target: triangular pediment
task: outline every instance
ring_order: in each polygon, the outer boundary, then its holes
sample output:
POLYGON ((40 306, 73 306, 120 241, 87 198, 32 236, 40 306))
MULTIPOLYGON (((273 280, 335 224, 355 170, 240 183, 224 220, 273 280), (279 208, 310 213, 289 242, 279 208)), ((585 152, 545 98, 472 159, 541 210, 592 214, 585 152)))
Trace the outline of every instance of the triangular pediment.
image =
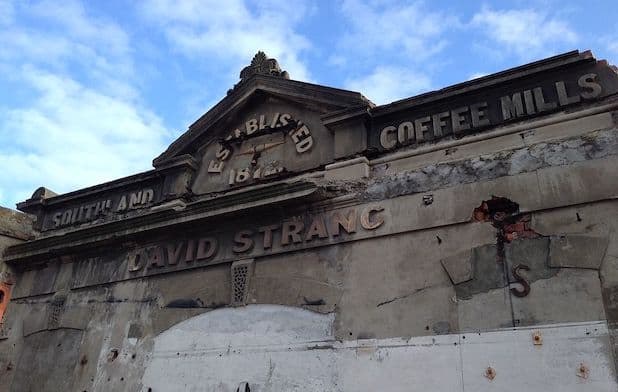
POLYGON ((156 168, 162 168, 181 157, 189 155, 198 163, 191 186, 192 193, 197 195, 230 190, 247 185, 271 181, 327 165, 335 161, 334 136, 330 128, 333 115, 352 110, 366 110, 374 105, 359 93, 290 80, 284 77, 260 74, 251 74, 229 91, 227 96, 189 127, 188 131, 171 144, 168 149, 152 162, 156 168))
POLYGON ((153 165, 158 168, 180 156, 187 154, 193 155, 209 142, 222 136, 220 133, 242 119, 261 102, 266 102, 270 99, 288 102, 291 106, 297 109, 302 108, 320 115, 336 112, 346 109, 375 106, 369 100, 357 92, 328 87, 266 75, 256 74, 241 82, 228 92, 228 95, 192 124, 187 131, 171 144, 166 151, 153 160, 153 165))

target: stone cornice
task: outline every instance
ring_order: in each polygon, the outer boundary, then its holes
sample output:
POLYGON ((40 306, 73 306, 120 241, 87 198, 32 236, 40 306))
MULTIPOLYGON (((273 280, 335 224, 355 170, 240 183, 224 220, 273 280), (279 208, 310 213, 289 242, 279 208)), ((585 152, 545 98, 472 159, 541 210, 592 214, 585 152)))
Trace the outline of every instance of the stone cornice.
POLYGON ((570 65, 577 63, 594 63, 596 60, 590 51, 580 52, 576 50, 499 72, 479 78, 449 86, 439 90, 429 92, 376 107, 371 110, 371 115, 375 117, 389 114, 439 100, 446 99, 458 95, 494 86, 532 75, 570 65))
POLYGON ((4 255, 4 261, 21 266, 25 263, 41 261, 54 257, 61 253, 70 253, 88 247, 112 243, 116 241, 126 242, 131 240, 131 237, 209 219, 233 215, 267 206, 272 207, 276 205, 293 202, 319 200, 324 197, 319 194, 317 186, 312 183, 304 182, 290 184, 281 183, 252 189, 211 198, 204 198, 188 204, 183 208, 158 209, 154 211, 130 218, 110 222, 99 225, 51 235, 8 248, 4 255))

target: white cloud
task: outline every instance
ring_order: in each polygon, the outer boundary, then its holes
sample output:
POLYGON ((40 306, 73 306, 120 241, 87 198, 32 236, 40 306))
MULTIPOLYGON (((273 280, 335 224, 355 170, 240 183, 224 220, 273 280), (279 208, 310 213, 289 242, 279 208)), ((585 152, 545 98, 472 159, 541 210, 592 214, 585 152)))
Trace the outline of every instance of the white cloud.
POLYGON ((618 66, 618 39, 612 39, 607 41, 607 50, 609 54, 608 61, 610 64, 618 66))
MULTIPOLYGON (((14 23, 0 25, 0 69, 6 76, 2 82, 9 86, 19 86, 19 100, 0 100, 0 179, 0 204, 10 205, 28 198, 37 187, 46 186, 60 194, 149 169, 151 160, 163 150, 168 136, 161 120, 141 102, 139 90, 135 88, 131 41, 129 35, 115 23, 87 13, 80 3, 67 0, 61 7, 56 3, 43 2, 29 3, 14 3, 14 23), (22 18, 29 23, 21 23, 22 18)), ((8 3, 0 3, 0 9, 8 3)))
POLYGON ((428 90, 431 86, 431 81, 427 76, 413 71, 407 68, 387 66, 377 66, 371 74, 366 77, 346 81, 346 88, 361 92, 376 104, 385 104, 400 99, 406 98, 412 95, 428 90))
POLYGON ((238 69, 247 64, 258 50, 263 50, 271 57, 277 58, 283 68, 290 73, 291 78, 299 80, 310 80, 310 76, 301 58, 301 54, 312 46, 306 38, 295 31, 295 26, 311 11, 301 1, 269 0, 257 2, 254 7, 250 7, 242 0, 188 0, 180 2, 169 0, 150 0, 142 3, 141 12, 149 21, 162 27, 170 45, 188 57, 202 59, 207 62, 208 57, 216 58, 218 62, 227 61, 232 69, 238 69))
POLYGON ((379 0, 370 1, 354 0, 344 0, 341 4, 341 10, 345 19, 344 33, 338 44, 338 52, 330 57, 330 65, 349 69, 349 75, 344 87, 361 92, 377 104, 384 104, 428 90, 432 85, 431 76, 436 67, 431 62, 440 62, 439 58, 448 44, 447 34, 462 25, 456 17, 442 11, 437 11, 428 7, 421 1, 379 0))
POLYGON ((344 56, 337 54, 331 54, 328 58, 327 60, 328 64, 335 66, 340 67, 346 66, 348 62, 345 56, 344 56))
POLYGON ((29 197, 37 186, 46 186, 57 192, 64 192, 114 179, 148 168, 151 159, 163 150, 165 131, 160 120, 146 109, 134 106, 134 104, 110 97, 88 88, 71 79, 29 67, 24 67, 22 71, 23 82, 38 92, 38 98, 27 107, 4 110, 0 113, 1 132, 0 137, 0 167, 5 168, 0 173, 0 190, 13 202, 20 198, 29 197), (17 195, 10 199, 9 194, 17 195))
POLYGON ((17 23, 0 29, 0 63, 19 64, 35 64, 48 67, 59 73, 66 72, 74 66, 79 68, 71 71, 100 84, 99 88, 120 96, 137 95, 124 81, 122 87, 116 82, 119 78, 126 79, 134 75, 129 36, 116 24, 87 14, 80 2, 66 0, 60 8, 57 3, 44 1, 30 4, 18 3, 17 11, 37 21, 33 23, 17 23))
POLYGON ((82 3, 74 0, 65 0, 60 7, 57 2, 53 1, 45 0, 29 6, 29 13, 33 16, 43 18, 49 23, 57 25, 72 40, 80 42, 87 42, 92 46, 96 47, 107 53, 114 53, 120 55, 126 55, 129 51, 129 38, 125 31, 113 22, 99 18, 95 18, 88 15, 82 3))
POLYGON ((477 72, 469 76, 467 80, 471 80, 480 78, 488 75, 487 73, 477 72))
POLYGON ((526 60, 540 56, 545 57, 550 53, 559 49, 562 44, 574 45, 578 40, 578 35, 566 22, 550 15, 546 12, 532 9, 510 10, 493 10, 489 8, 484 8, 474 15, 471 22, 471 26, 481 29, 488 41, 495 45, 489 49, 493 52, 514 53, 521 59, 526 60))
POLYGON ((405 59, 417 62, 424 60, 440 52, 446 46, 446 41, 443 36, 447 30, 459 25, 458 19, 447 14, 426 9, 421 2, 374 1, 369 3, 358 0, 345 0, 342 4, 342 11, 349 23, 349 29, 345 34, 341 44, 344 50, 364 54, 368 57, 373 57, 377 52, 390 51, 401 60, 405 59))

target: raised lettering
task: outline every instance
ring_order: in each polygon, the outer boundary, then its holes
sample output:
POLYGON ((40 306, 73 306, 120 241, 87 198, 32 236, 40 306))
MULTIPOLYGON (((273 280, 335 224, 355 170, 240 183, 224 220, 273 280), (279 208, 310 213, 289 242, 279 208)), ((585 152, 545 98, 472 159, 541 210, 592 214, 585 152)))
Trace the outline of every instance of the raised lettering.
POLYGON ((185 256, 185 262, 188 263, 194 262, 193 261, 195 257, 195 241, 191 239, 187 241, 187 244, 185 256))
MULTIPOLYGON (((127 209, 127 202, 126 195, 122 195, 119 202, 118 206, 116 209, 117 212, 123 211, 127 209)), ((89 210, 87 213, 87 219, 89 215, 89 210)))
POLYGON ((141 202, 142 205, 151 203, 154 199, 154 191, 151 189, 144 189, 143 192, 141 202))
POLYGON ((286 113, 285 113, 281 115, 280 120, 282 125, 284 126, 288 124, 290 119, 291 119, 291 115, 286 113))
POLYGON ((298 153, 302 153, 310 149, 313 144, 313 140, 310 134, 308 127, 304 125, 291 133, 290 136, 295 144, 296 145, 296 149, 298 153))
POLYGON ((308 128, 306 125, 302 125, 299 129, 293 131, 290 135, 291 138, 296 145, 296 149, 298 153, 302 153, 307 151, 311 148, 313 144, 313 140, 311 136, 308 128))
POLYGON ((512 272, 513 276, 518 283, 522 285, 522 289, 520 290, 514 287, 509 290, 517 297, 525 297, 529 294, 531 289, 530 285, 526 279, 520 275, 519 271, 522 270, 528 271, 531 269, 527 265, 523 264, 519 264, 513 267, 512 272))
POLYGON ((460 133, 470 128, 470 124, 467 119, 465 115, 469 109, 466 105, 452 110, 451 113, 452 126, 454 134, 460 133))
POLYGON ((596 82, 597 74, 592 73, 581 76, 578 80, 578 85, 582 88, 587 90, 580 93, 582 98, 587 99, 593 99, 597 97, 601 94, 602 90, 601 85, 596 82))
POLYGON ((168 265, 176 265, 179 263, 181 256, 182 251, 184 246, 184 242, 180 242, 175 245, 171 244, 167 244, 166 246, 167 256, 167 261, 168 265))
POLYGON ((450 112, 440 112, 442 113, 434 114, 432 117, 434 136, 439 137, 445 135, 447 130, 448 124, 444 120, 450 116, 450 112))
POLYGON ((62 221, 62 225, 68 225, 71 223, 72 211, 73 210, 66 210, 63 214, 62 221))
POLYGON ((530 90, 524 90, 523 93, 524 101, 526 109, 526 113, 529 115, 535 114, 536 113, 534 101, 532 93, 530 90))
POLYGON ((153 246, 146 249, 146 252, 148 260, 147 264, 149 269, 165 267, 165 263, 163 251, 160 246, 153 246))
POLYGON ((259 167, 254 171, 252 178, 255 179, 260 179, 261 177, 261 173, 262 169, 263 168, 259 167))
POLYGON ((340 228, 343 228, 344 231, 349 234, 357 232, 356 231, 357 213, 355 209, 352 209, 347 212, 347 216, 343 215, 343 213, 337 212, 333 214, 331 219, 332 223, 332 227, 331 231, 333 236, 335 237, 340 235, 340 228))
POLYGON ((487 102, 481 102, 470 105, 471 119, 473 127, 480 127, 485 126, 491 124, 487 115, 487 106, 488 108, 487 102))
POLYGON ((266 118, 264 114, 260 115, 259 126, 259 130, 261 130, 265 129, 267 125, 266 124, 266 118))
MULTIPOLYGON (((72 224, 75 223, 78 216, 79 210, 79 208, 74 208, 72 212, 71 222, 72 224)), ((99 204, 98 202, 97 205, 99 204)))
POLYGON ((360 219, 361 225, 364 229, 368 230, 372 230, 376 229, 381 226, 384 222, 384 218, 376 214, 384 210, 384 208, 380 206, 369 206, 362 211, 360 219))
POLYGON ((130 198, 129 204, 128 208, 131 209, 133 208, 140 203, 141 199, 142 191, 137 192, 131 193, 130 198))
POLYGON ((129 272, 135 272, 140 270, 143 268, 144 262, 141 251, 137 251, 139 252, 132 252, 127 255, 127 260, 128 268, 129 272))
POLYGON ((95 204, 93 216, 95 218, 102 214, 103 210, 104 204, 103 202, 98 202, 95 204))
POLYGON ((94 204, 84 205, 85 216, 85 220, 90 220, 92 217, 92 213, 95 206, 94 204))
POLYGON ((236 172, 234 169, 230 169, 228 184, 230 185, 234 185, 235 184, 236 172))
POLYGON ((221 146, 219 150, 218 150, 216 154, 216 158, 221 161, 225 161, 230 156, 231 152, 229 149, 224 146, 221 146))
POLYGON ((425 134, 430 132, 430 128, 428 127, 429 123, 430 125, 431 119, 429 116, 425 116, 414 121, 416 141, 419 143, 425 140, 425 134))
POLYGON ((563 81, 559 81, 555 83, 559 104, 562 106, 564 106, 580 102, 580 95, 568 96, 565 83, 563 81))
POLYGON ((281 245, 289 245, 290 241, 294 243, 303 242, 300 233, 304 227, 303 222, 299 221, 289 221, 282 224, 282 234, 281 245))
POLYGON ((257 119, 249 119, 245 124, 246 134, 249 135, 253 134, 254 133, 258 130, 259 126, 258 125, 257 119))
POLYGON ((412 122, 403 122, 398 126, 397 131, 397 141, 402 145, 409 141, 413 141, 415 139, 414 132, 414 126, 412 122))
POLYGON ((200 261, 201 260, 208 259, 212 257, 216 254, 218 245, 216 238, 206 237, 207 238, 202 238, 198 240, 197 251, 196 256, 196 260, 200 261))
POLYGON ((237 232, 234 238, 235 244, 232 249, 234 253, 239 253, 246 252, 252 249, 254 245, 254 241, 251 237, 253 232, 249 230, 242 230, 237 232))
POLYGON ((319 237, 317 238, 323 239, 328 237, 328 235, 325 224, 324 225, 323 217, 317 215, 313 220, 306 233, 305 238, 306 241, 311 241, 315 237, 319 237))
POLYGON ((236 174, 235 181, 237 183, 241 183, 246 181, 250 179, 251 178, 251 174, 248 168, 242 168, 244 169, 239 169, 236 174))
POLYGON ((310 150, 312 148, 313 144, 313 140, 312 136, 308 136, 307 138, 303 139, 300 143, 296 144, 296 149, 298 153, 303 153, 310 150))
POLYGON ((55 228, 59 227, 61 225, 62 213, 60 212, 54 214, 52 220, 55 228))
POLYGON ((280 225, 269 225, 271 226, 267 226, 261 227, 257 230, 261 233, 263 233, 263 249, 268 249, 272 247, 273 241, 273 231, 278 230, 279 226, 280 225))
POLYGON ((224 162, 222 162, 215 160, 211 160, 208 167, 208 172, 211 173, 221 173, 224 165, 224 162))
POLYGON ((279 119, 279 113, 275 113, 272 120, 270 127, 273 128, 277 127, 277 123, 279 119))
POLYGON ((397 139, 395 138, 389 137, 389 134, 392 134, 397 131, 397 128, 393 126, 388 126, 384 128, 383 128, 380 134, 380 142, 381 146, 385 149, 390 149, 394 148, 397 144, 397 139))
POLYGON ((524 115, 523 105, 522 100, 521 93, 513 93, 512 97, 504 96, 500 98, 502 110, 503 118, 504 120, 508 120, 512 118, 520 117, 524 115))
POLYGON ((556 108, 558 103, 554 102, 545 102, 543 91, 541 87, 537 87, 533 89, 533 94, 535 99, 536 107, 539 112, 548 111, 556 108))

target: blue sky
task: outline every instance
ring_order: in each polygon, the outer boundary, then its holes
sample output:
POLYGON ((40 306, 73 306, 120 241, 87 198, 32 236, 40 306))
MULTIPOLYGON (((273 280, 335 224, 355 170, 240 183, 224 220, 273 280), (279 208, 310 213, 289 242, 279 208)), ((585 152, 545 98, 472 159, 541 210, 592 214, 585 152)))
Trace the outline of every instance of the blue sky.
POLYGON ((359 91, 379 105, 574 49, 591 49, 596 57, 618 64, 618 8, 613 1, 437 1, 343 0, 339 1, 243 0, 39 1, 0 0, 0 205, 10 207, 28 198, 39 185, 63 193, 150 169, 152 159, 160 153, 196 119, 221 99, 237 80, 240 69, 249 62, 258 49, 277 59, 293 79, 359 91))

